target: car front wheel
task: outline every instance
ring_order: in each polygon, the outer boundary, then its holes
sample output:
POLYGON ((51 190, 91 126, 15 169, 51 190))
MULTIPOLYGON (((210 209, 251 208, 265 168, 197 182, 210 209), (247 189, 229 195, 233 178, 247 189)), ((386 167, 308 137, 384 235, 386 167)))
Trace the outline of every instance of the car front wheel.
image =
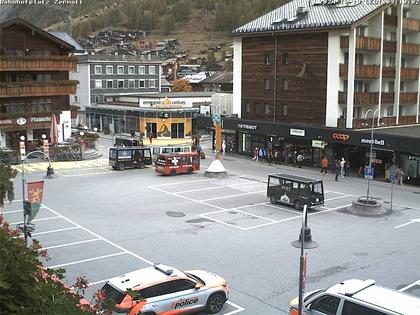
POLYGON ((206 312, 210 314, 214 314, 219 312, 222 308, 224 303, 225 303, 225 300, 222 294, 218 293, 214 293, 216 294, 211 295, 207 301, 206 306, 206 312))

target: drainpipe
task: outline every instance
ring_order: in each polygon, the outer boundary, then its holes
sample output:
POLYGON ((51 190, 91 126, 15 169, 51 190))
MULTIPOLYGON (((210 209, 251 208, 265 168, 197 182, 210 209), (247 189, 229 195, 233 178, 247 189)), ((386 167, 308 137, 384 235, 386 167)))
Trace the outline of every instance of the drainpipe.
MULTIPOLYGON (((273 86, 274 92, 273 98, 274 106, 274 110, 273 121, 275 124, 276 120, 276 111, 277 105, 276 107, 277 97, 277 55, 278 39, 276 35, 275 38, 275 42, 274 40, 275 45, 274 50, 274 82, 273 86)), ((272 31, 272 36, 274 36, 273 32, 272 31)))

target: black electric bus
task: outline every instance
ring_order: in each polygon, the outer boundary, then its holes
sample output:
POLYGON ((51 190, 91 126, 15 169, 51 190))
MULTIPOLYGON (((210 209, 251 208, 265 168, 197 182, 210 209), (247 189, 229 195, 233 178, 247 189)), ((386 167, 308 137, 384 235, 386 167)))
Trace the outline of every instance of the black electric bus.
POLYGON ((113 169, 122 170, 129 168, 145 168, 146 165, 152 165, 152 157, 150 148, 146 147, 132 146, 134 147, 116 147, 110 148, 109 155, 109 164, 113 169))
POLYGON ((272 204, 281 203, 294 206, 298 210, 302 210, 304 205, 306 204, 308 208, 315 206, 324 204, 324 200, 323 181, 287 174, 272 174, 268 176, 267 196, 272 204))

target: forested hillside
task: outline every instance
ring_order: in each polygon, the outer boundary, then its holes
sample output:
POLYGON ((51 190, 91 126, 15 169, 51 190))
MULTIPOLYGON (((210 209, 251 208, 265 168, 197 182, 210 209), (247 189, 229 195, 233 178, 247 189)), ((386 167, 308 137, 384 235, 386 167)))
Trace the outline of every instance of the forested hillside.
MULTIPOLYGON (((233 29, 287 2, 287 0, 122 0, 118 1, 106 0, 84 0, 81 4, 72 6, 42 5, 15 5, 8 14, 8 18, 18 15, 42 28, 50 27, 55 29, 68 30, 69 15, 71 15, 71 27, 73 36, 77 38, 83 38, 92 33, 105 29, 109 30, 116 29, 147 30, 154 34, 168 35, 179 30, 193 18, 203 21, 206 25, 204 29, 209 33, 228 33, 233 29)), ((202 28, 197 28, 202 32, 202 28)))

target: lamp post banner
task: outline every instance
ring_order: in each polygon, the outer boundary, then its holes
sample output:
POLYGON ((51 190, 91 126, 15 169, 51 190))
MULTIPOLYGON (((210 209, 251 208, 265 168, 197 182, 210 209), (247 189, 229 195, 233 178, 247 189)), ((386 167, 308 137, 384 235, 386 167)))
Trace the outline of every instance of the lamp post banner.
POLYGON ((28 220, 27 223, 29 223, 34 219, 38 212, 40 208, 42 202, 43 196, 44 181, 38 181, 36 182, 28 182, 27 184, 28 196, 28 201, 31 203, 32 207, 32 212, 30 216, 28 216, 28 220))

